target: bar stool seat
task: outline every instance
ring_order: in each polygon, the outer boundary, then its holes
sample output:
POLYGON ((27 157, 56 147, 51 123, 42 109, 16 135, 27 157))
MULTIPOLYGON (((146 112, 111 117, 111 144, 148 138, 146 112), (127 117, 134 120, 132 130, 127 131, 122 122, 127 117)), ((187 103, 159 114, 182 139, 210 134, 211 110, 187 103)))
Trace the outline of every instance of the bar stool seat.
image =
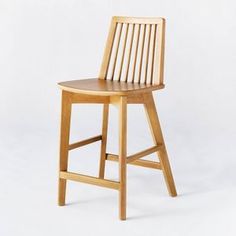
POLYGON ((164 85, 155 85, 136 83, 119 81, 113 80, 114 81, 95 78, 97 79, 89 79, 77 80, 69 81, 58 83, 59 87, 64 90, 67 91, 77 93, 95 95, 109 96, 114 95, 128 95, 136 93, 145 93, 164 88, 164 85))
POLYGON ((62 82, 58 84, 62 92, 61 115, 60 150, 59 171, 58 206, 64 206, 66 197, 66 185, 68 180, 104 187, 119 191, 119 216, 121 220, 126 220, 126 214, 127 164, 161 170, 163 173, 167 188, 170 196, 175 197, 177 194, 165 144, 160 125, 153 95, 153 91, 164 88, 163 77, 165 20, 162 18, 113 17, 112 20, 99 75, 95 78, 62 82), (103 105, 103 115, 101 133, 81 141, 70 143, 70 128, 72 108, 73 104, 84 104, 91 103, 103 105), (148 122, 153 139, 153 143, 149 148, 127 156, 127 108, 129 104, 139 104, 144 106, 146 113, 148 122), (69 171, 68 165, 69 151, 97 141, 101 141, 100 157, 100 164, 97 176, 85 175, 69 171), (110 105, 118 106, 119 122, 119 153, 108 153, 106 149, 110 105), (111 180, 105 178, 105 171, 106 161, 114 161, 119 163, 119 179, 115 181, 111 180), (159 161, 149 161, 142 158, 155 152, 158 157, 159 161))

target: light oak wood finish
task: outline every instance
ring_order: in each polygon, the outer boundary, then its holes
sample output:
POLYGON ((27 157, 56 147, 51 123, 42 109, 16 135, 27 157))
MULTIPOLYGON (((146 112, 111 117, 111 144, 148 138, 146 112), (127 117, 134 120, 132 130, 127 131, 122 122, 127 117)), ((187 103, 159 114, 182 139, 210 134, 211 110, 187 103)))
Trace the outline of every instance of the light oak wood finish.
POLYGON ((119 110, 119 176, 120 182, 119 201, 120 219, 125 221, 126 217, 126 165, 127 145, 127 98, 122 96, 120 97, 119 110))
POLYGON ((98 178, 92 176, 84 175, 79 174, 65 171, 60 171, 60 178, 66 180, 71 180, 80 182, 90 184, 113 189, 119 190, 120 186, 119 182, 115 181, 102 179, 98 178))
POLYGON ((85 140, 80 141, 69 145, 68 150, 73 150, 73 149, 87 145, 91 143, 93 143, 97 141, 102 140, 102 135, 97 135, 99 136, 96 136, 89 138, 85 140))
POLYGON ((58 83, 62 91, 61 130, 60 147, 59 186, 58 203, 61 207, 65 204, 66 188, 66 181, 70 180, 117 190, 119 191, 119 216, 121 220, 126 220, 127 176, 127 164, 149 168, 162 170, 164 175, 167 187, 171 196, 177 195, 169 161, 153 97, 152 92, 164 88, 163 80, 164 54, 165 26, 165 20, 161 18, 119 17, 115 16, 112 19, 99 75, 97 78, 69 81, 58 83), (102 129, 99 135, 80 141, 69 144, 70 125, 72 104, 85 104, 102 104, 103 108, 102 129), (129 156, 127 156, 127 104, 139 104, 144 105, 154 142, 154 146, 129 156), (97 141, 101 141, 100 158, 100 163, 98 177, 79 174, 68 171, 68 153, 69 151, 97 141), (119 113, 119 155, 106 153, 107 143, 107 137, 109 114, 109 104, 117 106, 119 113), (105 168, 106 160, 119 162, 119 181, 105 179, 105 168), (160 162, 140 159, 154 152, 158 154, 160 162))
POLYGON ((164 85, 155 85, 145 84, 133 83, 122 81, 118 82, 120 81, 105 80, 99 79, 94 79, 76 80, 72 81, 62 82, 58 84, 61 89, 68 92, 84 94, 90 95, 101 96, 111 96, 115 95, 120 96, 128 96, 132 94, 151 92, 152 91, 164 88, 164 85))
POLYGON ((164 140, 161 129, 157 113, 154 101, 153 96, 152 94, 144 94, 145 106, 145 108, 146 112, 153 138, 154 142, 156 145, 160 145, 161 143, 161 147, 158 151, 160 161, 165 179, 169 193, 173 197, 177 195, 177 194, 174 181, 171 170, 165 145, 164 140))
POLYGON ((100 155, 100 165, 99 174, 99 178, 104 178, 105 170, 106 153, 107 139, 108 122, 109 116, 109 104, 104 104, 103 107, 103 113, 102 130, 102 139, 100 155))
MULTIPOLYGON (((150 168, 157 169, 162 169, 161 166, 162 165, 158 162, 151 161, 147 160, 137 159, 139 160, 135 160, 131 162, 127 162, 127 164, 129 164, 139 166, 150 168)), ((106 160, 118 162, 119 160, 118 155, 112 154, 107 153, 106 156, 106 160)))
POLYGON ((161 146, 154 146, 152 147, 147 149, 132 155, 127 157, 127 163, 130 163, 143 157, 151 154, 158 151, 159 149, 160 151, 161 146))
MULTIPOLYGON (((62 97, 61 118, 61 125, 60 146, 60 157, 59 170, 62 171, 67 171, 68 163, 69 140, 70 129, 71 109, 71 104, 72 106, 70 94, 66 91, 62 91, 62 97)), ((58 200, 58 204, 61 206, 65 205, 66 182, 66 180, 59 177, 59 187, 58 200)))

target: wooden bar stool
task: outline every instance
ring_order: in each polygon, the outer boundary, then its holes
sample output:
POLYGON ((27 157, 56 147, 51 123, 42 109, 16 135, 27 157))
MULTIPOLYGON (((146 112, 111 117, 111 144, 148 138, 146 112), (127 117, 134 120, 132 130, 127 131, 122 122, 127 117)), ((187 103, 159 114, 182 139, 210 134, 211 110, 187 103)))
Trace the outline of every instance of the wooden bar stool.
POLYGON ((61 131, 60 142, 59 192, 58 203, 61 206, 65 205, 66 187, 66 181, 71 180, 99 186, 119 190, 119 213, 121 221, 126 219, 126 165, 129 164, 162 170, 164 175, 169 194, 173 197, 177 195, 164 141, 152 93, 155 90, 164 88, 163 79, 164 53, 165 27, 165 20, 162 18, 144 18, 122 17, 113 17, 112 20, 100 71, 98 78, 92 79, 78 80, 58 83, 62 91, 61 131), (85 140, 70 144, 69 141, 71 110, 73 104, 79 103, 96 103, 103 104, 103 121, 101 134, 85 140), (127 104, 143 104, 145 108, 147 116, 154 142, 152 147, 127 157, 127 104), (99 176, 95 177, 74 173, 68 171, 68 152, 73 149, 92 143, 97 141, 101 141, 101 150, 99 176), (119 155, 106 153, 108 121, 109 104, 113 104, 119 107, 119 155), (106 160, 115 161, 119 162, 119 181, 113 181, 104 179, 105 164, 106 160), (159 155, 159 162, 149 161, 140 158, 155 152, 159 155))

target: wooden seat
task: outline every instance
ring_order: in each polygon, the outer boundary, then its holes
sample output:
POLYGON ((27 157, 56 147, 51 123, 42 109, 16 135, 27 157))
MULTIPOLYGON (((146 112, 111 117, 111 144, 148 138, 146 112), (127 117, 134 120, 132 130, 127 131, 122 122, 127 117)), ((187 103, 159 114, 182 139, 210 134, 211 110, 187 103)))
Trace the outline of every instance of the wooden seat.
POLYGON ((152 92, 164 88, 163 78, 164 56, 165 22, 164 18, 144 18, 122 17, 113 17, 111 23, 100 72, 97 78, 89 79, 60 82, 59 86, 62 90, 61 130, 60 139, 59 187, 58 200, 58 204, 61 206, 65 205, 66 189, 67 180, 71 180, 108 188, 118 190, 119 194, 119 215, 121 220, 126 220, 126 176, 127 178, 126 169, 127 164, 162 170, 169 194, 173 197, 177 195, 175 186, 165 144, 158 117, 152 92), (69 141, 72 105, 81 103, 96 103, 103 104, 103 117, 101 133, 93 137, 73 143, 69 141), (131 155, 127 156, 127 105, 132 103, 144 105, 151 133, 153 137, 153 143, 150 148, 143 150, 131 155), (101 141, 100 162, 98 176, 91 176, 70 172, 68 169, 68 163, 69 151, 97 141, 101 141), (119 111, 119 154, 106 153, 109 110, 110 104, 118 107, 119 111), (106 161, 114 161, 119 163, 119 179, 116 181, 105 179, 105 167, 106 161), (160 161, 150 161, 142 159, 143 157, 156 152, 160 161))
POLYGON ((114 95, 128 95, 136 93, 151 92, 151 91, 164 88, 164 85, 154 85, 128 82, 120 81, 115 81, 100 79, 86 79, 82 80, 76 80, 72 81, 62 82, 58 84, 60 88, 66 91, 77 93, 95 95, 109 96, 114 95))

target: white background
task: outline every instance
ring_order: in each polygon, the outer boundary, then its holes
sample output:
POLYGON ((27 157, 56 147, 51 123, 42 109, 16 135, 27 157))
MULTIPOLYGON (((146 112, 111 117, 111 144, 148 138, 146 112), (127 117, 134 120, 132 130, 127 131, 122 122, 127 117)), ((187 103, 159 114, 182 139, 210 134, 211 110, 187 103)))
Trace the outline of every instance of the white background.
MULTIPOLYGON (((100 1, 92 0, 83 1, 69 0, 0 0, 0 236, 31 235, 146 235, 235 235, 236 203, 236 158, 235 154, 236 128, 236 75, 235 71, 236 51, 236 5, 234 0, 179 0, 111 1, 105 0, 100 1), (128 167, 128 198, 127 221, 121 223, 118 219, 118 195, 115 191, 77 183, 68 183, 67 206, 57 207, 57 182, 60 93, 56 83, 60 81, 92 77, 97 76, 110 21, 111 15, 142 16, 161 16, 167 19, 165 74, 166 89, 156 93, 155 96, 179 196, 173 199, 168 196, 161 172, 144 168, 128 167)), ((99 134, 101 129, 101 106, 75 106, 73 112, 71 141, 76 141, 80 139, 99 134)), ((144 112, 142 106, 129 106, 129 153, 133 153, 151 145, 151 140, 146 123, 144 112)), ((97 175, 98 173, 99 143, 71 152, 70 170, 97 175)), ((117 110, 111 107, 111 117, 109 131, 109 150, 117 151, 117 110)), ((118 167, 116 163, 107 163, 107 177, 116 179, 118 167)))

